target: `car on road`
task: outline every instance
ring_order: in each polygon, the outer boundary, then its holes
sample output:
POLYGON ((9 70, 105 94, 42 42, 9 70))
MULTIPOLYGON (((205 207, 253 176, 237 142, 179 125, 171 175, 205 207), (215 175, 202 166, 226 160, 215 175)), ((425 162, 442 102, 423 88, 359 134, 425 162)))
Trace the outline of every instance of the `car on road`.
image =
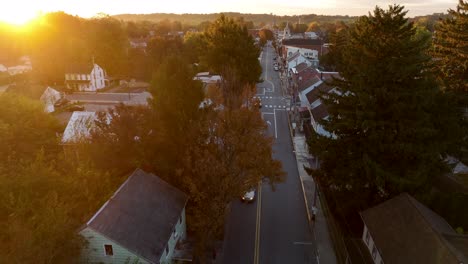
POLYGON ((249 203, 254 201, 255 197, 255 188, 252 188, 250 189, 244 193, 245 194, 241 197, 241 201, 244 202, 245 202, 249 203))
POLYGON ((276 71, 280 70, 279 69, 279 68, 276 64, 274 67, 275 72, 276 71))

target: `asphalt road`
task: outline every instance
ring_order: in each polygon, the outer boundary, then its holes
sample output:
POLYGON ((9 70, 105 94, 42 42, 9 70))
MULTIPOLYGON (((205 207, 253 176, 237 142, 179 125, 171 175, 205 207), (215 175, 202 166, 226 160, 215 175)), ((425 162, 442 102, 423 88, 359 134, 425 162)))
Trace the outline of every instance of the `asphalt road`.
POLYGON ((223 258, 223 263, 230 264, 238 264, 263 263, 267 264, 280 263, 316 263, 314 252, 314 247, 311 234, 308 227, 306 209, 289 131, 287 114, 289 105, 289 99, 283 97, 278 72, 273 70, 273 62, 274 52, 272 47, 266 47, 262 53, 261 62, 263 69, 262 75, 264 82, 258 85, 256 96, 262 100, 262 115, 268 126, 268 134, 275 138, 273 149, 275 159, 282 161, 283 169, 287 174, 285 182, 278 184, 273 191, 268 184, 264 184, 257 190, 255 202, 245 205, 238 200, 231 202, 231 210, 227 220, 223 258))

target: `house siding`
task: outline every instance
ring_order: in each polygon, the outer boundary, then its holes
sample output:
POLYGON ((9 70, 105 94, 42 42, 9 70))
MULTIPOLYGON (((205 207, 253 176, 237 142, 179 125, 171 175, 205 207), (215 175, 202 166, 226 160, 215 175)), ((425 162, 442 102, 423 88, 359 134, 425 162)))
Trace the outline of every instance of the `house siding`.
POLYGON ((88 241, 87 246, 83 249, 82 254, 82 263, 95 263, 112 264, 119 263, 146 264, 150 263, 137 257, 137 256, 118 244, 110 240, 98 233, 88 227, 84 229, 79 233, 88 241), (106 244, 112 245, 113 251, 113 256, 106 256, 104 246, 106 244))
POLYGON ((171 233, 171 236, 168 241, 168 247, 169 251, 168 253, 165 249, 160 259, 160 263, 163 264, 171 264, 173 263, 171 259, 174 253, 175 248, 179 240, 184 240, 186 237, 186 223, 185 212, 185 208, 184 208, 179 219, 174 229, 174 232, 171 233), (176 236, 174 235, 177 234, 176 236))
POLYGON ((375 264, 380 264, 384 263, 380 255, 378 248, 375 244, 369 231, 366 225, 364 225, 364 229, 362 238, 364 242, 364 243, 367 247, 372 258, 375 264), (376 253, 374 254, 373 255, 373 250, 375 246, 376 253), (368 240, 367 238, 368 235, 368 240))

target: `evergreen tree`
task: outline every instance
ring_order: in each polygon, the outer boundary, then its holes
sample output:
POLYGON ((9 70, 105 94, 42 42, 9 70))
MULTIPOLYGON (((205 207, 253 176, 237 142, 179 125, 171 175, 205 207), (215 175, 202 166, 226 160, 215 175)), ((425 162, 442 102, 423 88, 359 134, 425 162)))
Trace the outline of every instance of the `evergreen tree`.
MULTIPOLYGON (((450 104, 458 107, 459 114, 461 118, 468 113, 468 2, 460 0, 456 10, 449 10, 447 18, 436 24, 436 28, 435 37, 433 41, 433 54, 435 58, 435 72, 441 82, 446 97, 450 97, 450 104)), ((459 124, 465 129, 464 133, 453 138, 458 139, 462 142, 454 142, 453 146, 450 153, 460 159, 464 162, 468 162, 468 131, 468 119, 465 118, 463 121, 459 120, 459 124)))
POLYGON ((439 76, 444 84, 446 89, 459 93, 463 93, 465 98, 468 93, 468 1, 460 0, 456 10, 449 10, 449 17, 443 20, 438 24, 436 26, 436 31, 434 41, 434 55, 437 59, 437 63, 439 76))
POLYGON ((405 16, 407 12, 400 5, 393 5, 387 10, 376 7, 373 14, 359 18, 349 31, 349 36, 338 57, 341 61, 337 66, 343 79, 335 80, 331 84, 337 86, 337 92, 324 96, 323 100, 329 107, 330 116, 323 124, 325 128, 332 133, 332 137, 317 136, 311 143, 312 150, 321 158, 321 168, 316 176, 326 186, 334 186, 336 190, 351 192, 356 199, 361 198, 368 201, 375 201, 403 191, 413 193, 426 190, 432 178, 444 169, 440 156, 445 150, 446 144, 433 115, 438 88, 430 76, 427 66, 429 59, 426 53, 428 40, 423 37, 416 37, 415 29, 405 16))
POLYGON ((206 47, 205 52, 200 61, 213 71, 224 76, 230 71, 234 72, 237 78, 243 83, 248 83, 253 84, 257 82, 262 70, 259 61, 258 63, 259 50, 254 44, 254 40, 248 33, 247 28, 240 23, 223 15, 221 15, 208 29, 205 33, 206 47))

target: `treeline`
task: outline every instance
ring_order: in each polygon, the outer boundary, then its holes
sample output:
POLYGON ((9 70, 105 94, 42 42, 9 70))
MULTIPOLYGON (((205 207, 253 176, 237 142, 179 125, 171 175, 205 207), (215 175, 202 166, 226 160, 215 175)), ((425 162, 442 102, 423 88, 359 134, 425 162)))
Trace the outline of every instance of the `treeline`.
POLYGON ((186 213, 189 237, 194 239, 194 261, 205 263, 205 258, 210 257, 215 240, 222 239, 225 213, 228 203, 262 180, 275 184, 285 177, 280 163, 272 158, 272 138, 264 136, 266 127, 257 108, 250 105, 250 100, 261 72, 258 60, 259 50, 243 25, 233 20, 222 16, 205 31, 191 36, 186 40, 167 38, 156 39, 160 54, 149 61, 158 65, 152 73, 151 91, 153 98, 148 107, 122 105, 98 115, 95 125, 91 126, 91 137, 72 144, 61 145, 57 136, 63 129, 51 115, 45 114, 39 103, 8 92, 0 96, 0 202, 0 263, 79 263, 80 249, 87 245, 78 233, 80 229, 137 166, 157 175, 189 195, 186 213), (192 61, 198 61, 207 70, 223 74, 224 80, 208 94, 204 94, 201 83, 193 80, 195 71, 192 61), (205 51, 187 58, 185 50, 190 49, 205 51), (206 95, 211 99, 210 103, 201 104, 206 95), (234 49, 237 43, 243 49, 234 49))
MULTIPOLYGON (((358 17, 346 16, 331 16, 311 14, 308 15, 280 16, 269 14, 253 14, 245 13, 227 12, 223 14, 227 17, 235 19, 243 18, 247 21, 252 21, 255 27, 260 27, 268 24, 273 25, 274 23, 279 24, 279 23, 289 21, 291 24, 300 21, 307 24, 314 21, 323 23, 328 22, 333 23, 337 21, 351 22, 358 17)), ((126 21, 147 21, 158 22, 166 20, 175 21, 179 21, 183 24, 191 26, 196 26, 207 21, 210 22, 215 20, 222 13, 202 14, 177 14, 155 13, 153 14, 126 14, 114 15, 113 17, 126 21)))

